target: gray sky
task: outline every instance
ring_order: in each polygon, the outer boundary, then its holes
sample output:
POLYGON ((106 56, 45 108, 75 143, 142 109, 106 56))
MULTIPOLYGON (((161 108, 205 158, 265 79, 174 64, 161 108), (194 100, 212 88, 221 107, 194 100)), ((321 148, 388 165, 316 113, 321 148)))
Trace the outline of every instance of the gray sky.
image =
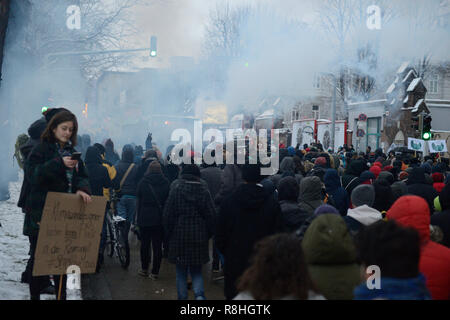
POLYGON ((141 6, 137 7, 133 10, 133 14, 138 30, 142 31, 135 40, 137 45, 144 46, 148 46, 151 34, 158 36, 158 60, 140 61, 141 66, 155 66, 155 62, 162 63, 166 63, 169 56, 192 56, 196 57, 200 54, 203 37, 204 26, 208 19, 209 9, 219 3, 223 3, 230 2, 232 5, 244 3, 248 3, 252 5, 259 4, 266 4, 279 10, 280 14, 298 18, 308 22, 312 20, 314 16, 314 0, 309 0, 201 0, 161 0, 147 6, 141 6))

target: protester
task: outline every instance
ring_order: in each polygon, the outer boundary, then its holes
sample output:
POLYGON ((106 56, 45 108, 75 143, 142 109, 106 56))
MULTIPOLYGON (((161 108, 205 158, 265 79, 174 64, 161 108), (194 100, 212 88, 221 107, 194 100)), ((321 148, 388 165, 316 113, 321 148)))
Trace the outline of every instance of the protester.
POLYGON ((392 190, 390 184, 386 180, 378 178, 373 184, 373 185, 375 192, 375 198, 374 202, 372 206, 375 209, 380 212, 386 211, 390 208, 394 201, 393 200, 393 195, 392 190))
POLYGON ((153 280, 158 279, 162 256, 162 245, 164 234, 162 219, 163 209, 169 193, 169 181, 163 176, 160 163, 155 159, 148 167, 143 178, 139 182, 137 188, 137 204, 136 213, 137 211, 136 223, 139 228, 139 232, 141 240, 140 254, 141 260, 141 269, 139 272, 140 276, 149 277, 153 280), (152 248, 153 256, 153 262, 151 274, 149 272, 149 266, 152 256, 150 247, 152 248))
POLYGON ((310 215, 300 208, 297 201, 299 194, 299 186, 295 178, 289 176, 281 179, 279 183, 278 192, 278 198, 280 206, 282 219, 282 231, 290 233, 298 229, 310 215))
POLYGON ((443 174, 439 172, 436 172, 432 174, 433 184, 433 188, 438 192, 436 193, 440 194, 442 190, 445 186, 444 180, 444 176, 443 174))
POLYGON ((433 204, 434 200, 438 195, 437 191, 433 187, 433 186, 426 183, 425 177, 425 173, 424 168, 416 168, 418 167, 412 169, 410 174, 408 176, 407 187, 408 185, 408 193, 414 195, 422 197, 427 203, 429 208, 428 212, 433 212, 433 204))
MULTIPOLYGON (((104 196, 104 189, 111 188, 112 184, 107 168, 103 166, 103 161, 99 151, 97 147, 91 146, 87 148, 85 160, 89 183, 92 195, 99 196, 104 196)), ((104 251, 106 244, 106 217, 103 222, 103 223, 98 259, 96 271, 98 272, 104 260, 104 251)))
POLYGON ((395 300, 429 300, 431 297, 425 283, 425 276, 419 272, 420 244, 420 237, 416 230, 402 227, 394 221, 379 221, 364 229, 358 236, 357 244, 358 258, 362 265, 362 270, 366 270, 368 266, 378 266, 380 274, 379 286, 372 283, 373 287, 368 288, 368 283, 371 272, 364 272, 365 276, 361 285, 356 288, 354 292, 356 300, 378 300, 382 299, 395 300))
POLYGON ((120 158, 114 148, 114 144, 112 140, 111 139, 107 139, 104 145, 105 145, 106 152, 105 153, 105 160, 113 165, 116 165, 120 160, 120 158))
POLYGON ((283 234, 277 234, 263 239, 256 244, 249 268, 243 273, 238 282, 237 289, 240 293, 233 300, 324 300, 323 296, 318 294, 309 274, 302 248, 300 240, 293 235, 283 234))
POLYGON ((348 195, 344 188, 342 186, 340 177, 338 176, 338 172, 334 169, 327 169, 324 177, 324 181, 326 189, 327 194, 331 195, 335 206, 338 210, 341 216, 345 216, 349 207, 350 203, 348 195))
MULTIPOLYGON (((419 269, 424 275, 426 279, 426 285, 430 292, 433 299, 450 299, 450 249, 447 248, 430 240, 430 217, 429 206, 423 198, 416 196, 407 195, 400 198, 396 201, 388 211, 386 217, 389 220, 394 220, 403 226, 411 227, 418 231, 420 237, 421 249, 419 269)), ((420 170, 424 170, 421 168, 413 168, 420 170)))
POLYGON ((215 213, 214 204, 207 186, 200 178, 201 174, 199 168, 194 164, 186 164, 181 173, 181 177, 172 183, 164 211, 163 218, 163 224, 169 240, 168 258, 170 262, 176 265, 176 278, 178 297, 179 300, 186 300, 188 296, 187 289, 187 273, 191 275, 194 293, 197 300, 201 300, 205 299, 202 271, 202 265, 206 264, 209 260, 209 240, 213 235, 214 231, 215 213))
MULTIPOLYGON (((122 153, 122 159, 115 166, 117 174, 113 181, 114 190, 115 189, 120 200, 117 204, 117 214, 126 220, 123 232, 125 239, 125 246, 128 246, 128 235, 131 225, 135 223, 136 199, 137 180, 137 172, 138 170, 134 163, 134 148, 130 145, 124 145, 122 153)), ((128 254, 126 257, 127 262, 130 258, 128 254)))
POLYGON ((353 299, 353 290, 360 282, 359 267, 356 261, 356 251, 352 238, 342 217, 335 214, 323 214, 314 219, 304 235, 302 242, 302 247, 305 253, 305 258, 308 265, 308 269, 312 279, 319 292, 324 295, 326 299, 353 299))
MULTIPOLYGON (((33 270, 36 248, 39 232, 39 226, 46 197, 48 192, 76 193, 83 201, 87 202, 91 201, 89 184, 86 171, 82 161, 71 160, 71 155, 75 150, 78 125, 76 117, 71 112, 63 111, 57 114, 51 119, 41 137, 41 142, 33 148, 26 163, 26 173, 31 184, 31 190, 26 200, 26 221, 24 224, 24 235, 29 236, 31 241, 30 249, 30 270, 33 270)), ((30 283, 30 296, 32 300, 40 300, 40 295, 42 277, 37 277, 31 276, 30 283)), ((66 300, 66 276, 54 275, 55 286, 59 288, 59 282, 62 281, 61 299, 66 300)))
POLYGON ((281 223, 281 216, 280 207, 273 197, 268 196, 263 186, 259 183, 262 179, 259 165, 245 164, 242 168, 242 177, 245 182, 237 187, 228 197, 224 199, 221 205, 217 224, 216 243, 218 249, 224 256, 225 261, 224 272, 224 291, 226 299, 232 299, 237 295, 236 282, 237 280, 249 266, 249 260, 255 243, 264 237, 271 235, 279 231, 281 223))
POLYGON ((347 214, 344 218, 345 221, 351 234, 354 236, 364 227, 374 223, 382 218, 382 214, 377 210, 373 208, 376 196, 374 187, 370 185, 360 185, 353 190, 351 197, 352 204, 352 208, 348 210, 347 214))
POLYGON ((319 177, 315 176, 310 177, 303 178, 300 184, 299 193, 299 206, 302 210, 310 215, 314 214, 314 210, 324 203, 323 201, 324 195, 322 188, 322 183, 319 177))

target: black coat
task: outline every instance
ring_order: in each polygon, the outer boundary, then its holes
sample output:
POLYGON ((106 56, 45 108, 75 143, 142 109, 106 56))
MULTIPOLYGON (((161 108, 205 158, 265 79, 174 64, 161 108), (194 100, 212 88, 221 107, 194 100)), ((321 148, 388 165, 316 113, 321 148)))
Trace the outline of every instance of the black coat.
POLYGON ((169 194, 169 182, 161 173, 153 173, 145 176, 139 183, 137 189, 137 225, 140 227, 162 226, 162 219, 163 209, 169 194))
POLYGON ((324 179, 327 194, 331 195, 334 202, 334 205, 339 212, 341 216, 345 216, 349 207, 350 203, 348 194, 345 190, 341 185, 341 181, 337 171, 334 169, 328 169, 325 174, 324 179))
POLYGON ((413 168, 412 172, 409 174, 407 183, 408 189, 408 194, 416 195, 426 200, 428 204, 430 210, 430 214, 432 214, 434 210, 433 211, 434 205, 434 200, 438 195, 437 191, 433 187, 433 186, 426 183, 425 176, 425 172, 423 168, 413 168))
POLYGON ((110 188, 112 185, 111 179, 110 179, 107 168, 102 164, 103 162, 100 152, 96 147, 90 147, 87 148, 85 162, 88 175, 89 183, 91 189, 92 195, 103 196, 103 188, 110 188))
POLYGON ((212 199, 214 199, 220 190, 222 182, 222 171, 219 167, 215 166, 207 166, 209 167, 202 168, 201 171, 201 177, 207 184, 212 197, 212 199))
MULTIPOLYGON (((138 180, 138 176, 137 175, 138 169, 135 164, 129 173, 124 182, 119 196, 126 195, 136 196, 136 192, 138 180)), ((134 161, 129 162, 122 160, 115 166, 117 174, 113 181, 113 185, 116 190, 120 189, 120 183, 122 179, 129 167, 134 161)))
POLYGON ((169 195, 164 209, 163 220, 163 224, 168 240, 168 258, 169 262, 186 266, 197 266, 205 264, 209 261, 209 240, 212 236, 214 232, 215 211, 213 202, 207 186, 205 182, 191 175, 182 175, 180 179, 175 180, 171 185, 169 195))
POLYGON ((283 200, 279 202, 281 211, 281 217, 282 221, 281 230, 282 232, 286 232, 288 233, 293 232, 300 228, 301 226, 309 216, 311 215, 301 209, 296 201, 283 200))
POLYGON ((268 196, 264 188, 260 185, 248 184, 241 184, 231 195, 223 200, 220 208, 216 232, 216 245, 218 249, 224 256, 226 262, 224 267, 225 285, 224 289, 226 298, 231 300, 237 293, 236 286, 236 282, 249 265, 249 259, 253 251, 255 243, 267 236, 274 234, 281 229, 281 211, 279 205, 272 196, 268 196))

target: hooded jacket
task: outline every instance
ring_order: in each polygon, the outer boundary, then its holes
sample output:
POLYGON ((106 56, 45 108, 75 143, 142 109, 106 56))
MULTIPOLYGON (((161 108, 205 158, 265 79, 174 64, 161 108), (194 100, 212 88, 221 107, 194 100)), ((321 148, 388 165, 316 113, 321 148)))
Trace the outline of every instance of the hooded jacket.
POLYGON ((302 247, 304 251, 305 257, 311 277, 319 292, 324 295, 326 299, 353 299, 353 291, 360 282, 360 273, 358 263, 357 265, 356 250, 352 238, 342 217, 335 214, 324 214, 315 218, 307 230, 302 241, 302 247))
POLYGON ((116 190, 120 190, 120 196, 125 195, 136 196, 136 192, 138 180, 138 169, 135 165, 131 170, 125 180, 121 189, 120 189, 120 183, 130 165, 134 164, 134 151, 130 144, 129 148, 127 145, 124 148, 120 162, 115 166, 117 174, 113 181, 113 185, 116 190))
POLYGON ((168 258, 169 262, 185 266, 197 266, 205 264, 209 261, 209 240, 212 236, 214 231, 215 213, 214 205, 206 184, 197 177, 189 174, 185 174, 179 179, 175 180, 171 186, 168 198, 164 209, 163 218, 163 224, 168 240, 168 258))
POLYGON ((322 184, 320 178, 316 176, 308 177, 302 179, 300 184, 299 197, 299 207, 304 211, 310 215, 314 215, 313 214, 316 208, 323 204, 323 197, 322 184))
POLYGON ((103 188, 108 188, 112 186, 111 180, 109 176, 107 168, 103 166, 103 160, 98 149, 92 146, 87 148, 85 159, 89 182, 91 190, 93 195, 99 196, 103 196, 103 188))
POLYGON ((348 210, 347 215, 344 219, 352 235, 356 235, 360 231, 362 227, 370 225, 382 219, 382 214, 377 210, 366 205, 363 205, 358 207, 348 210))
POLYGON ((412 172, 409 174, 407 183, 408 187, 408 193, 414 195, 422 197, 428 204, 429 212, 433 212, 433 204, 434 200, 438 195, 437 191, 430 185, 426 183, 425 176, 425 172, 423 168, 416 168, 418 167, 412 169, 412 172))
POLYGON ((301 226, 310 215, 301 209, 296 201, 283 200, 279 202, 281 211, 282 223, 281 231, 289 233, 295 231, 301 227, 301 226))
POLYGON ((425 275, 427 288, 429 289, 433 299, 450 299, 450 249, 445 247, 430 240, 430 215, 427 203, 423 198, 416 196, 404 196, 396 201, 386 215, 387 219, 395 220, 400 224, 404 226, 411 227, 418 231, 421 241, 421 254, 419 264, 419 271, 425 275))
POLYGON ((339 212, 341 216, 345 216, 349 207, 350 201, 347 193, 343 187, 342 187, 340 178, 337 171, 333 169, 328 169, 325 174, 324 181, 327 193, 332 196, 335 205, 339 212))
POLYGON ((249 260, 256 242, 265 237, 274 234, 280 230, 281 220, 281 214, 279 205, 272 196, 268 196, 267 192, 261 185, 253 184, 241 184, 229 197, 225 198, 220 208, 217 226, 216 238, 216 245, 218 249, 224 256, 226 262, 224 268, 225 283, 224 290, 227 299, 232 299, 237 295, 236 282, 249 265, 249 260))
POLYGON ((295 178, 299 185, 303 177, 301 174, 296 173, 296 168, 295 163, 293 157, 289 156, 287 156, 281 161, 279 169, 279 173, 276 174, 269 177, 269 178, 274 184, 277 189, 280 181, 283 177, 283 173, 291 173, 295 178))

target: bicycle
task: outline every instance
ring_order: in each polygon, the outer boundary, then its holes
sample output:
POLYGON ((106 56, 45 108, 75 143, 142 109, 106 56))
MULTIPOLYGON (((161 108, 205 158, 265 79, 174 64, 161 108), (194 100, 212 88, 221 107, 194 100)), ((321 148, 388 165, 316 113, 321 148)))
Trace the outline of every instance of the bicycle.
POLYGON ((116 204, 118 200, 117 196, 113 193, 111 197, 110 205, 107 211, 107 237, 106 246, 109 251, 108 256, 113 257, 115 253, 123 269, 127 269, 130 263, 130 250, 128 241, 126 233, 126 228, 127 220, 116 214, 116 204))

